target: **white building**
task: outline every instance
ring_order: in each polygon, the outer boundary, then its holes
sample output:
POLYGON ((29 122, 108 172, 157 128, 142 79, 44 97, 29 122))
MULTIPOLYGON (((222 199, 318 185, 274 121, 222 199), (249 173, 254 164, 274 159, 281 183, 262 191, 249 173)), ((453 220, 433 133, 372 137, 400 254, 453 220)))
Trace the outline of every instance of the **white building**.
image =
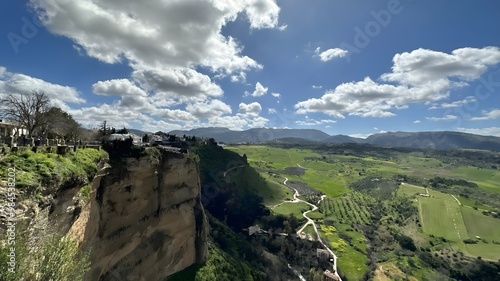
POLYGON ((110 141, 116 140, 120 140, 124 141, 130 138, 132 138, 133 142, 133 144, 137 144, 142 143, 142 139, 140 136, 133 134, 112 134, 108 136, 107 135, 107 140, 110 141))
POLYGON ((16 122, 0 119, 0 137, 5 137, 11 135, 11 136, 15 136, 28 135, 28 130, 16 122))
POLYGON ((248 230, 249 231, 249 235, 253 235, 253 234, 257 233, 257 234, 261 232, 261 230, 260 226, 256 225, 254 226, 250 226, 248 230))
POLYGON ((158 142, 162 142, 163 140, 163 138, 161 136, 153 134, 153 135, 148 136, 150 137, 149 142, 151 144, 158 142))

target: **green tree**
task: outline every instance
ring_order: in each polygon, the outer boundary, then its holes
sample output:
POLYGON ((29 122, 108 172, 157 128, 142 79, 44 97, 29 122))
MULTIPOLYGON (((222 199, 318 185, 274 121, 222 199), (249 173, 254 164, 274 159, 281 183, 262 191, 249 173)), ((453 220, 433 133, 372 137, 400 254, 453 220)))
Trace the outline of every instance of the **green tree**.
POLYGON ((42 129, 41 134, 49 138, 62 137, 75 140, 79 137, 83 129, 79 123, 73 118, 73 116, 58 107, 52 107, 44 114, 47 121, 44 125, 42 129))
POLYGON ((124 126, 123 128, 115 132, 118 134, 129 134, 129 132, 124 126))
POLYGON ((287 219, 292 230, 293 231, 295 231, 298 227, 301 224, 295 215, 296 214, 290 213, 289 217, 287 219))

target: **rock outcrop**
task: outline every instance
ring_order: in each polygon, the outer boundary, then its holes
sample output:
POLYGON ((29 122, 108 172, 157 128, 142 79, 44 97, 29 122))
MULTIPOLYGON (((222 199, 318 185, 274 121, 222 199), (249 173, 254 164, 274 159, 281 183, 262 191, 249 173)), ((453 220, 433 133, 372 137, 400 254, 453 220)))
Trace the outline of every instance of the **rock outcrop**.
POLYGON ((90 250, 91 269, 85 279, 92 280, 165 280, 167 276, 182 270, 195 263, 200 263, 206 260, 207 248, 208 223, 201 203, 199 178, 196 161, 183 154, 165 152, 159 157, 146 156, 138 158, 123 158, 118 162, 106 166, 98 172, 93 182, 91 201, 81 212, 79 217, 70 230, 68 234, 76 238, 82 243, 83 249, 90 250))

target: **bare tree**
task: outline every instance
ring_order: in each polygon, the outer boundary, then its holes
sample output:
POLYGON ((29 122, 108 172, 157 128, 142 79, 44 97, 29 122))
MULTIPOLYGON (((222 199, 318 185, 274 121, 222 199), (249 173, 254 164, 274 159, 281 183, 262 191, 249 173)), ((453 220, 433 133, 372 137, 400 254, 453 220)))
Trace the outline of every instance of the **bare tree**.
POLYGON ((8 94, 0 99, 0 115, 5 118, 17 122, 28 130, 28 136, 31 137, 35 132, 35 131, 43 126, 47 123, 47 115, 45 114, 48 110, 50 101, 46 93, 42 91, 34 91, 28 95, 22 95, 8 94))

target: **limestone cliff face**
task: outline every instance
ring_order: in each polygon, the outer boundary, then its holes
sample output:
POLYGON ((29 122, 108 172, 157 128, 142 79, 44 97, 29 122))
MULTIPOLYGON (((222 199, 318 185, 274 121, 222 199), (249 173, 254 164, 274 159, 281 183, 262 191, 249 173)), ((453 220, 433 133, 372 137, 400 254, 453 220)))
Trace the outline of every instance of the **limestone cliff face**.
POLYGON ((208 224, 201 203, 199 177, 195 161, 183 154, 165 153, 158 159, 148 157, 123 159, 122 163, 109 165, 102 169, 94 180, 92 200, 82 211, 69 234, 79 238, 85 248, 90 249, 91 270, 87 275, 87 280, 164 280, 168 276, 193 264, 205 261, 207 253, 208 224))

